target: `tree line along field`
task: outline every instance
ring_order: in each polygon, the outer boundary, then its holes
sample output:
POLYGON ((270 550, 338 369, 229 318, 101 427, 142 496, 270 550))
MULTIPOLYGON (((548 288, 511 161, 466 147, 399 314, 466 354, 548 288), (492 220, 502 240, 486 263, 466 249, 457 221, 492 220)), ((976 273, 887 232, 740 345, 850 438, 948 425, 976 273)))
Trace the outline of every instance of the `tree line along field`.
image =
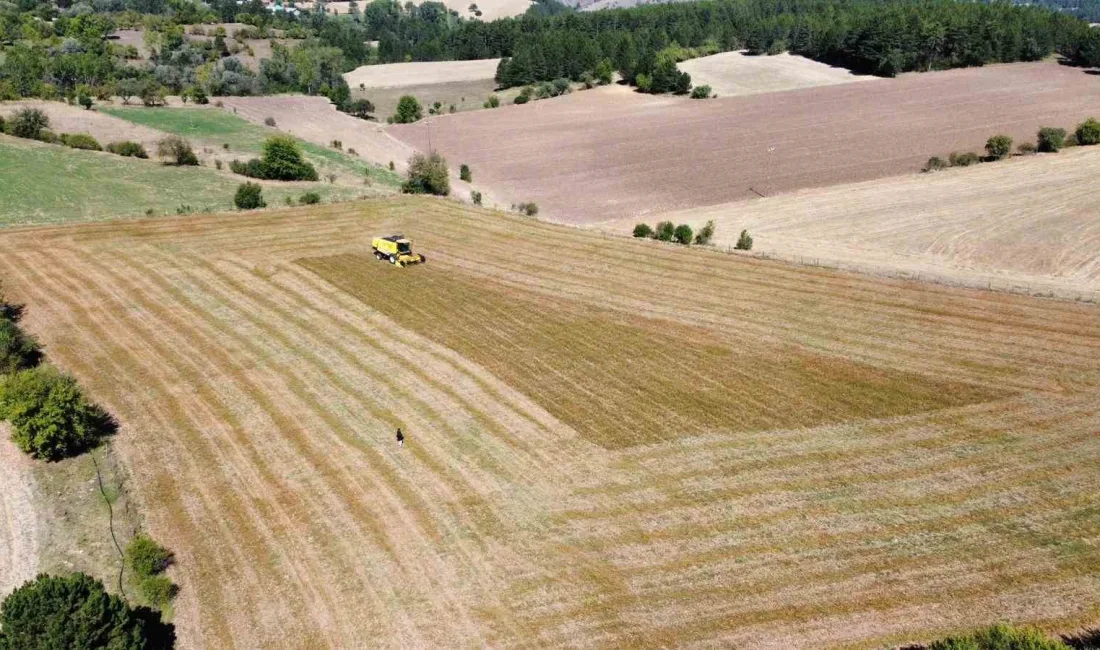
MULTIPOLYGON (((933 155, 945 156, 952 151, 980 151, 989 136, 1003 132, 1021 141, 1033 140, 1040 125, 1071 128, 1091 114, 1100 99, 1100 84, 1080 69, 1042 62, 906 75, 897 79, 838 85, 705 101, 640 95, 621 87, 596 89, 545 102, 431 119, 432 146, 450 160, 469 164, 478 180, 510 202, 535 201, 551 219, 580 223, 626 218, 648 219, 667 211, 724 203, 805 188, 914 173, 933 155)), ((422 150, 428 149, 426 123, 390 126, 388 133, 422 150)))
POLYGON ((149 532, 177 553, 176 621, 181 647, 350 646, 369 639, 390 645, 716 645, 765 648, 898 645, 1001 619, 1067 629, 1095 622, 1100 611, 1097 427, 1100 423, 1100 324, 1095 307, 885 280, 614 238, 427 199, 401 198, 232 217, 223 215, 10 230, 0 233, 0 272, 10 298, 27 304, 23 326, 122 423, 112 446, 124 461, 149 532), (370 237, 395 231, 410 235, 430 263, 400 271, 369 256, 370 237), (393 442, 398 425, 408 435, 404 448, 393 442))

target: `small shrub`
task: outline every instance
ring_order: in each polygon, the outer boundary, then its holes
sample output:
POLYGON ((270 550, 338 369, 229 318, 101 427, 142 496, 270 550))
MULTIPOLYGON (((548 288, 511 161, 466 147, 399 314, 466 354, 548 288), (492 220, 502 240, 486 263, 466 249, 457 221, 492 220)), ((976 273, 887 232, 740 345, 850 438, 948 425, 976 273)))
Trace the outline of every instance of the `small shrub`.
POLYGON ((471 200, 473 204, 478 206, 482 205, 482 192, 474 190, 476 191, 471 191, 471 200))
POLYGON ((679 224, 674 231, 674 238, 676 242, 685 245, 690 245, 693 240, 694 233, 691 227, 686 224, 679 224))
POLYGON ((238 186, 234 199, 234 205, 241 210, 251 210, 266 207, 266 204, 262 196, 262 187, 258 184, 247 182, 238 186))
POLYGON ((38 134, 37 139, 42 142, 53 144, 59 144, 61 141, 59 136, 52 131, 47 129, 42 129, 38 134))
POLYGON ((357 151, 353 148, 349 147, 346 152, 350 155, 357 155, 357 151))
POLYGON ((426 156, 421 153, 414 154, 410 160, 406 181, 402 186, 402 192, 414 194, 430 194, 444 196, 449 194, 449 173, 446 162, 440 154, 434 152, 426 156))
POLYGON ((637 223, 633 229, 633 236, 636 238, 649 238, 653 237, 654 232, 652 227, 644 223, 637 223))
POLYGON ((263 145, 263 155, 258 167, 250 161, 245 174, 251 177, 287 181, 318 181, 318 175, 314 166, 305 160, 297 143, 293 138, 283 135, 270 137, 263 145))
POLYGON ((97 140, 89 134, 83 133, 77 133, 75 134, 61 134, 60 139, 63 144, 71 148, 86 150, 102 151, 102 148, 97 140))
POLYGON ((491 93, 483 105, 483 107, 488 109, 492 108, 496 108, 500 106, 500 101, 497 95, 491 93))
POLYGON ((1066 136, 1064 143, 1063 148, 1067 148, 1079 146, 1080 142, 1078 138, 1076 133, 1071 133, 1066 136))
POLYGON ((537 216, 539 209, 537 204, 532 202, 523 202, 518 204, 514 204, 512 208, 521 214, 531 217, 537 216))
POLYGON ((394 115, 391 120, 395 123, 412 123, 422 119, 422 107, 419 101, 413 95, 405 95, 400 98, 394 115))
POLYGON ((706 99, 710 97, 712 90, 709 85, 701 85, 693 88, 690 95, 691 99, 706 99))
POLYGON ((80 94, 78 98, 78 103, 87 110, 90 110, 94 103, 92 97, 86 94, 80 94))
POLYGON ((937 156, 930 157, 922 169, 923 172, 932 172, 944 169, 948 167, 949 163, 943 159, 937 156))
POLYGON ((158 156, 166 160, 166 164, 180 166, 197 166, 199 163, 188 141, 179 136, 172 135, 163 139, 158 142, 158 156))
POLYGON ((1026 141, 1025 143, 1018 144, 1017 148, 1017 152, 1021 155, 1032 155, 1036 153, 1037 149, 1037 145, 1026 141))
POLYGON ((394 161, 390 160, 388 164, 388 168, 391 172, 395 170, 395 165, 394 161))
POLYGON ((315 192, 311 191, 303 194, 299 197, 299 203, 305 205, 311 205, 320 203, 321 199, 320 193, 315 192))
POLYGON ((148 536, 142 534, 134 537, 126 547, 125 556, 127 564, 136 575, 142 578, 159 574, 169 567, 173 560, 173 554, 148 536))
POLYGON ((139 583, 140 591, 146 602, 159 609, 163 609, 175 598, 178 593, 179 589, 167 576, 161 575, 153 575, 142 578, 139 583))
POLYGON ((516 96, 513 100, 515 104, 521 105, 526 103, 530 100, 530 96, 526 94, 521 94, 516 96))
POLYGON ((654 238, 661 241, 670 242, 674 239, 675 225, 670 221, 663 221, 656 224, 654 238))
POLYGON ((133 157, 147 159, 148 155, 143 145, 139 143, 131 141, 118 141, 110 143, 105 147, 107 151, 114 154, 126 157, 133 157))
POLYGON ((1013 141, 1011 137, 1006 135, 996 135, 989 138, 985 145, 985 149, 989 158, 993 160, 1000 160, 1005 158, 1011 153, 1013 141))
POLYGON ((7 121, 5 125, 6 132, 12 136, 30 139, 39 139, 42 131, 49 128, 49 118, 42 110, 38 109, 23 108, 15 112, 7 121))
POLYGON ((709 220, 699 231, 696 235, 694 243, 698 245, 708 245, 711 241, 716 230, 715 222, 713 220, 709 220))
POLYGON ((182 204, 176 208, 176 215, 184 215, 191 214, 196 210, 188 204, 182 204))
POLYGON ((952 152, 949 157, 949 162, 950 166, 955 166, 964 167, 979 163, 981 160, 980 156, 976 153, 970 152, 960 154, 956 152, 952 152))
POLYGON ((1078 126, 1075 131, 1076 140, 1078 145, 1091 145, 1100 144, 1100 121, 1090 117, 1078 126))
POLYGON ((1066 135, 1065 129, 1050 127, 1043 127, 1038 131, 1037 138, 1037 149, 1041 152, 1057 152, 1065 145, 1066 135))
POLYGON ((735 249, 740 250, 751 250, 753 246, 753 240, 746 230, 742 230, 738 240, 735 245, 735 249))
POLYGON ((220 159, 216 159, 215 162, 215 166, 216 170, 220 170, 219 171, 223 169, 223 163, 220 159))
POLYGON ((335 149, 343 151, 342 150, 343 148, 342 141, 333 139, 330 143, 331 147, 335 149))
POLYGON ((264 119, 264 124, 269 127, 276 127, 277 125, 276 120, 272 117, 269 116, 264 119))
POLYGON ((472 177, 471 172, 467 164, 462 164, 460 167, 460 180, 467 182, 472 182, 472 177))
POLYGON ((568 78, 556 78, 552 83, 554 96, 558 96, 568 94, 572 91, 571 84, 568 78))
POLYGON ((113 432, 113 422, 100 407, 88 401, 73 378, 49 367, 41 366, 10 374, 0 385, 0 418, 10 421, 13 430, 12 439, 21 450, 35 458, 54 461, 76 455, 96 445, 102 437, 113 432))

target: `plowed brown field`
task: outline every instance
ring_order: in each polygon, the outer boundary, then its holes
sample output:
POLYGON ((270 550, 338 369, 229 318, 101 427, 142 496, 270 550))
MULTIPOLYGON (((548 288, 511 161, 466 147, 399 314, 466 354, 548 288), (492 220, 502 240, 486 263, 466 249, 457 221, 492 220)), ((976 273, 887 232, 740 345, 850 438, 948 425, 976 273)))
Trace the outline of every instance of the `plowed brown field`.
MULTIPOLYGON (((562 98, 493 110, 442 116, 431 120, 432 145, 452 162, 469 164, 477 180, 508 202, 537 201, 541 216, 569 222, 589 222, 628 217, 648 217, 668 211, 723 203, 804 188, 917 172, 929 157, 957 150, 981 151, 988 136, 1001 133, 1032 142, 1039 125, 1073 127, 1100 107, 1100 79, 1078 69, 1042 62, 904 75, 900 78, 703 101, 663 96, 644 96, 621 86, 581 92, 562 98)), ((427 149, 427 126, 422 122, 388 128, 388 132, 418 148, 427 149)))
POLYGON ((113 444, 128 466, 151 533, 176 551, 181 592, 176 609, 182 648, 710 645, 769 648, 881 645, 1001 619, 1070 627, 1100 621, 1100 436, 1100 320, 1096 307, 882 280, 621 239, 476 210, 452 202, 407 198, 276 212, 0 232, 0 273, 10 298, 27 303, 26 325, 124 424, 113 444), (365 255, 371 235, 403 230, 430 259, 424 266, 398 270, 365 255), (404 448, 393 442, 398 425, 409 435, 404 448))

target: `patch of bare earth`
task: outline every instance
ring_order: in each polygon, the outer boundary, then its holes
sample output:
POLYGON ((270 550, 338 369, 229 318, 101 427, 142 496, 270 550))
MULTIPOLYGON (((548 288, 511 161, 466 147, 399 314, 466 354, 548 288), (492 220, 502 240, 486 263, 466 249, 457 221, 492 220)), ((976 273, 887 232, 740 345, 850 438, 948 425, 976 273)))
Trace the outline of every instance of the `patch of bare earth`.
MULTIPOLYGON (((800 189, 917 172, 929 156, 968 150, 981 151, 988 136, 1004 132, 1020 141, 1033 140, 1039 126, 1072 127, 1093 112, 1100 99, 1100 83, 1082 70, 1044 62, 904 75, 899 78, 704 101, 666 96, 645 96, 619 86, 575 93, 564 98, 448 116, 431 121, 432 146, 449 158, 470 164, 477 179, 509 202, 537 201, 544 216, 578 224, 624 217, 650 218, 668 211, 718 204, 800 189)), ((392 126, 387 131, 412 146, 427 149, 426 123, 392 126)))
POLYGON ((998 620, 1075 627, 1100 621, 1100 521, 1094 499, 1100 488, 1100 324, 1096 307, 883 279, 614 238, 429 199, 402 198, 270 212, 5 231, 0 234, 0 270, 11 298, 27 303, 27 327, 123 424, 112 446, 130 468, 149 531, 178 554, 177 621, 181 647, 392 646, 580 646, 882 647, 998 620), (365 256, 372 235, 404 231, 429 258, 427 266, 397 269, 365 256), (695 371, 700 349, 735 351, 705 376, 695 371), (748 428, 706 400, 727 391, 721 403, 765 425, 748 428), (949 384, 965 387, 977 401, 933 389, 949 384), (813 417, 822 404, 843 418, 813 417), (408 436, 402 448, 393 439, 398 425, 408 436))
MULTIPOLYGON (((871 273, 900 273, 931 280, 1073 298, 1100 299, 1100 217, 1092 200, 1092 181, 1100 172, 1100 149, 1085 147, 958 169, 800 191, 767 198, 675 212, 653 218, 701 227, 710 219, 718 225, 714 243, 721 248, 733 246, 744 228, 754 237, 754 252, 804 263, 836 265, 871 273)), ((602 226, 625 234, 633 228, 633 220, 623 220, 602 226)))
POLYGON ((731 97, 847 83, 880 79, 876 77, 855 75, 846 69, 832 66, 787 53, 770 56, 749 56, 741 52, 724 52, 708 56, 687 60, 678 64, 679 69, 690 74, 694 86, 708 85, 720 97, 731 97))
POLYGON ((369 88, 387 88, 426 85, 455 82, 493 80, 500 59, 485 59, 479 60, 398 63, 361 66, 343 75, 350 87, 356 88, 362 84, 369 88))
POLYGON ((38 570, 41 548, 36 503, 36 488, 33 478, 32 461, 18 450, 8 439, 10 432, 8 425, 0 426, 0 509, 0 600, 27 580, 33 579, 38 570))

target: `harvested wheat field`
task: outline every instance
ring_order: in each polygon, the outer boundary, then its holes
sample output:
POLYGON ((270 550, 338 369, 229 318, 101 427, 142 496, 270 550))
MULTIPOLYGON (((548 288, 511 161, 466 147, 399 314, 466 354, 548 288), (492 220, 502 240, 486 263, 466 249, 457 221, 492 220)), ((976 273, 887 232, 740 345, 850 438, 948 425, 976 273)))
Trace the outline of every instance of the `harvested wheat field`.
POLYGON ((166 136, 165 132, 145 127, 96 111, 87 110, 78 106, 71 106, 63 102, 36 100, 0 101, 0 117, 8 117, 15 112, 23 108, 38 109, 46 113, 49 119, 50 129, 56 133, 82 133, 91 134, 104 148, 108 143, 127 140, 141 143, 149 153, 155 153, 158 141, 166 136))
POLYGON ((129 483, 151 534, 177 553, 179 647, 530 646, 880 647, 1003 618, 1066 629, 1100 621, 1100 436, 1100 319, 1092 306, 884 280, 610 237, 427 199, 401 198, 264 213, 15 230, 0 233, 0 276, 11 299, 27 303, 25 325, 123 424, 112 445, 133 475, 129 483), (370 237, 397 231, 413 237, 428 264, 398 270, 369 255, 370 237), (404 448, 393 442, 397 426, 408 435, 404 448))
MULTIPOLYGON (((1020 141, 1033 140, 1039 125, 1073 127, 1100 106, 1100 79, 1079 69, 1043 62, 905 75, 898 78, 739 97, 706 100, 640 95, 620 86, 574 93, 564 98, 442 117, 431 121, 433 146, 449 159, 469 164, 476 179, 510 202, 535 201, 542 215, 560 221, 587 223, 626 217, 649 218, 669 211, 724 203, 799 189, 913 173, 932 155, 945 156, 953 150, 980 150, 989 136, 1004 132, 1020 141)), ((427 126, 418 123, 392 126, 388 132, 417 148, 427 149, 427 126)))
POLYGON ((832 66, 799 56, 786 53, 770 56, 750 56, 740 52, 724 52, 709 56, 686 60, 678 64, 679 69, 690 74, 694 86, 708 85, 720 97, 730 97, 846 83, 879 80, 878 76, 856 75, 846 69, 832 66))
MULTIPOLYGON (((1100 299, 1100 218, 1093 195, 1093 181, 1100 173, 1100 147, 1083 147, 966 168, 798 191, 778 196, 669 213, 655 218, 699 227, 714 219, 718 230, 713 242, 721 247, 733 246, 744 228, 754 237, 754 251, 787 259, 833 264, 874 273, 901 273, 952 283, 1039 293, 1052 293, 1062 297, 1100 299)), ((627 219, 599 226, 612 231, 629 233, 635 221, 627 219)))
POLYGON ((351 88, 357 88, 361 85, 371 88, 393 88, 457 82, 490 80, 494 78, 499 59, 484 59, 479 60, 395 63, 391 64, 365 65, 343 75, 351 88))

